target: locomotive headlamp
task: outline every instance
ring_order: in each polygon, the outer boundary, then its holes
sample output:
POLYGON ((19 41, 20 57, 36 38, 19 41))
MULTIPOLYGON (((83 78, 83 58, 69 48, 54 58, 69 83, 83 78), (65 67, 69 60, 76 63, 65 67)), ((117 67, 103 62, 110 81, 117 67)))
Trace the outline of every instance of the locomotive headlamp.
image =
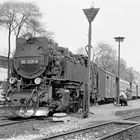
POLYGON ((34 81, 36 85, 37 83, 37 85, 41 83, 42 79, 41 78, 36 78, 34 81))
POLYGON ((13 77, 12 76, 9 80, 10 84, 14 84, 17 80, 17 78, 13 77))

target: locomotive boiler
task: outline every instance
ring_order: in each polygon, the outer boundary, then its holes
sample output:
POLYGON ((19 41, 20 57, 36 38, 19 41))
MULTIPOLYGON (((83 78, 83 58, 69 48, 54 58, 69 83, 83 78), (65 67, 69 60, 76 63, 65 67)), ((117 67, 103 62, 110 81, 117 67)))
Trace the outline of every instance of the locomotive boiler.
POLYGON ((58 44, 51 41, 44 37, 28 37, 27 39, 23 38, 18 38, 16 41, 16 48, 15 52, 13 56, 11 67, 11 74, 6 91, 6 99, 9 105, 9 108, 12 113, 21 117, 30 117, 34 115, 39 107, 47 107, 48 111, 55 112, 77 112, 79 108, 82 108, 83 104, 84 85, 87 83, 87 58, 81 55, 75 55, 68 51, 68 49, 58 46, 58 44))

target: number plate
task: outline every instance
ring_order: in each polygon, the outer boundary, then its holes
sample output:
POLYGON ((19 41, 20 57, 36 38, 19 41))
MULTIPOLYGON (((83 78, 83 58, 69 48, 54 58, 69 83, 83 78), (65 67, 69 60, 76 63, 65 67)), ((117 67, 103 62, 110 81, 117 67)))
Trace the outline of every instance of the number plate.
POLYGON ((39 60, 21 60, 21 64, 38 64, 39 60))

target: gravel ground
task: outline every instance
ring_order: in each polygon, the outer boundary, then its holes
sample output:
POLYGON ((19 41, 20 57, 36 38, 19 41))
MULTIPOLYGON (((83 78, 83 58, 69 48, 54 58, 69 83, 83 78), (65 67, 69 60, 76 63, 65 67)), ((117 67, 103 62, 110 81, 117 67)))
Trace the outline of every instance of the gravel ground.
POLYGON ((20 124, 18 124, 6 127, 2 127, 0 130, 0 140, 26 140, 32 140, 37 139, 37 138, 51 135, 63 132, 68 130, 72 130, 78 128, 79 128, 90 125, 95 124, 95 125, 106 121, 108 120, 102 120, 96 121, 94 120, 94 116, 91 115, 89 118, 85 119, 80 118, 76 117, 71 117, 71 119, 70 121, 66 123, 62 122, 54 122, 50 120, 45 120, 28 122, 20 124))
POLYGON ((127 124, 129 125, 123 124, 112 123, 110 124, 104 125, 99 127, 87 130, 81 133, 79 133, 68 135, 63 138, 60 138, 60 140, 68 140, 66 139, 73 140, 94 140, 98 138, 100 138, 104 136, 106 136, 110 134, 114 134, 113 133, 118 131, 123 130, 128 127, 132 125, 127 124))
POLYGON ((135 128, 134 128, 123 132, 113 136, 109 138, 103 140, 140 140, 140 126, 135 128))
POLYGON ((64 131, 71 130, 78 128, 79 128, 90 125, 95 125, 101 123, 106 122, 109 120, 119 120, 122 118, 119 116, 115 116, 115 114, 108 113, 104 112, 100 112, 95 114, 91 113, 88 118, 84 119, 82 119, 78 114, 77 116, 75 115, 69 116, 72 118, 67 123, 61 122, 53 122, 52 119, 46 120, 38 120, 30 122, 25 122, 21 124, 12 125, 7 127, 7 126, 1 128, 0 131, 0 140, 35 140, 38 138, 55 134, 59 133, 63 133, 64 131))

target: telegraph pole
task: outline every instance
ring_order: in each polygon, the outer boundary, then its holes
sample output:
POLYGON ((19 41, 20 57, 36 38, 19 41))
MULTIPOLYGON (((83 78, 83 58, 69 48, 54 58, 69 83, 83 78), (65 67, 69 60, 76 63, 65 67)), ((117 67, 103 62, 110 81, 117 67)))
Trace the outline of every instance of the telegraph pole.
MULTIPOLYGON (((99 8, 96 8, 92 7, 88 9, 83 9, 83 11, 87 18, 89 24, 88 39, 88 90, 87 95, 84 96, 87 96, 86 100, 87 99, 86 103, 87 101, 87 108, 86 113, 87 111, 87 117, 89 115, 89 111, 90 101, 90 90, 91 84, 90 83, 90 79, 91 75, 90 77, 91 71, 90 73, 91 68, 91 64, 90 66, 91 60, 91 47, 92 33, 92 25, 91 27, 92 22, 97 14, 99 10, 99 8)), ((84 93, 86 94, 86 92, 84 93)))
POLYGON ((118 75, 117 79, 118 77, 117 82, 117 105, 119 105, 119 101, 120 87, 120 42, 123 42, 124 38, 125 37, 116 37, 114 38, 117 43, 118 41, 118 75))

